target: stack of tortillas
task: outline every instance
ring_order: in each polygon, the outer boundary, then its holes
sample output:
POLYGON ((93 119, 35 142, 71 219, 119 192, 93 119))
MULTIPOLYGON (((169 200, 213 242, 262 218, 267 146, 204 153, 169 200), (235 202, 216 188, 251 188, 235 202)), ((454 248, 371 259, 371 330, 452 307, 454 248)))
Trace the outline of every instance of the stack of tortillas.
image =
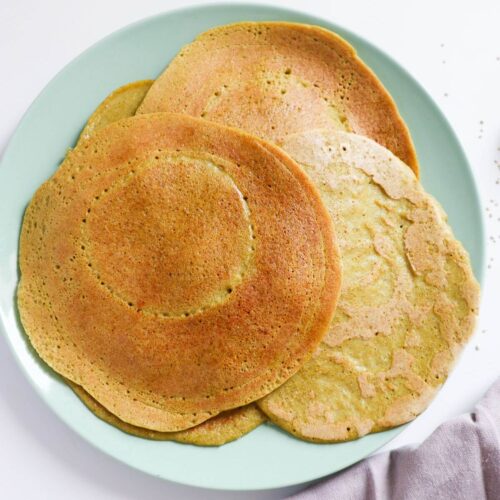
POLYGON ((305 440, 327 442, 347 440, 408 422, 426 408, 471 334, 478 305, 478 289, 467 254, 452 234, 443 211, 418 182, 418 164, 409 133, 388 92, 343 39, 319 27, 286 23, 242 23, 211 29, 183 48, 155 82, 143 81, 125 85, 108 96, 91 116, 77 144, 50 180, 38 189, 26 211, 21 237, 18 307, 28 338, 41 357, 69 383, 75 392, 97 416, 124 431, 141 437, 218 446, 244 435, 266 420, 305 440))

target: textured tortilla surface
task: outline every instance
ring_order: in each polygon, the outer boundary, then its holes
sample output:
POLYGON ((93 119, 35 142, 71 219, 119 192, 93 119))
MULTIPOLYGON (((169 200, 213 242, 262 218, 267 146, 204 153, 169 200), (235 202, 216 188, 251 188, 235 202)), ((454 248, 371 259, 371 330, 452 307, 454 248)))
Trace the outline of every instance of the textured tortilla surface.
POLYGON ((426 194, 412 172, 389 151, 367 138, 343 132, 318 130, 289 137, 281 146, 301 165, 318 187, 334 221, 342 258, 343 280, 339 303, 329 331, 311 360, 289 381, 258 403, 272 421, 302 439, 320 442, 345 441, 408 422, 424 410, 446 378, 453 364, 472 332, 478 308, 479 289, 473 275, 467 253, 451 232, 442 209, 432 197, 426 194))

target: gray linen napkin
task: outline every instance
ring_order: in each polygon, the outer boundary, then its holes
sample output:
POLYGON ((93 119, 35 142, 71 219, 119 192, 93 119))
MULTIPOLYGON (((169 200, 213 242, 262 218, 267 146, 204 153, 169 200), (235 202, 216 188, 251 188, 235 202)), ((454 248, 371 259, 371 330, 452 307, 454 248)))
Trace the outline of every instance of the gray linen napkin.
POLYGON ((325 499, 346 500, 409 500, 417 499, 434 500, 461 500, 500 499, 500 380, 497 380, 471 413, 462 415, 446 422, 439 427, 417 448, 407 447, 376 455, 332 476, 326 480, 291 497, 296 500, 321 500, 325 499))

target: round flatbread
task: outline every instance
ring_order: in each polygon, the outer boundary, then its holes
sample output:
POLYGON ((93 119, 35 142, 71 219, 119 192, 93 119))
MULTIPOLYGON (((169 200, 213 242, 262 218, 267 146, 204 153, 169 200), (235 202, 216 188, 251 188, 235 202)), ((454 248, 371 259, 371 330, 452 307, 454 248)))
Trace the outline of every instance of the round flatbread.
MULTIPOLYGON (((90 411, 103 420, 127 433, 140 437, 158 440, 169 440, 205 446, 218 446, 237 439, 250 432, 266 420, 264 414, 253 404, 224 412, 198 425, 186 430, 172 433, 162 433, 127 424, 111 413, 101 405, 80 386, 67 381, 70 386, 90 411)), ((153 82, 153 80, 143 80, 127 84, 117 89, 107 96, 90 117, 80 136, 79 141, 83 141, 102 128, 114 122, 133 116, 153 82)))
POLYGON ((305 170, 318 187, 334 221, 342 257, 343 279, 341 297, 330 329, 311 360, 289 381, 258 403, 272 421, 302 439, 321 442, 344 441, 405 423, 423 411, 446 378, 450 369, 472 332, 478 308, 478 286, 474 278, 467 253, 452 234, 443 211, 434 199, 425 192, 411 171, 389 151, 367 138, 343 132, 327 131, 313 131, 289 137, 281 145, 305 170))
POLYGON ((322 127, 346 130, 370 137, 390 150, 418 174, 418 165, 414 148, 408 130, 387 90, 346 41, 337 35, 321 27, 282 22, 246 22, 217 27, 198 36, 195 41, 184 47, 155 82, 139 107, 138 114, 164 111, 184 113, 242 129, 273 142, 279 142, 289 135, 322 127))
POLYGON ((162 441, 172 441, 203 446, 219 446, 235 440, 252 431, 267 419, 254 403, 243 407, 225 411, 216 416, 194 427, 179 432, 159 432, 131 425, 119 419, 100 404, 81 387, 68 381, 69 385, 85 405, 100 419, 129 434, 143 438, 162 441))
POLYGON ((78 385, 118 418, 130 424, 163 432, 187 429, 223 411, 255 401, 283 383, 306 361, 325 333, 334 311, 339 288, 339 260, 329 216, 316 190, 302 170, 278 148, 235 130, 183 115, 160 113, 126 119, 103 128, 70 152, 56 174, 39 189, 28 206, 23 223, 20 245, 21 279, 17 296, 22 323, 35 349, 51 367, 78 385))

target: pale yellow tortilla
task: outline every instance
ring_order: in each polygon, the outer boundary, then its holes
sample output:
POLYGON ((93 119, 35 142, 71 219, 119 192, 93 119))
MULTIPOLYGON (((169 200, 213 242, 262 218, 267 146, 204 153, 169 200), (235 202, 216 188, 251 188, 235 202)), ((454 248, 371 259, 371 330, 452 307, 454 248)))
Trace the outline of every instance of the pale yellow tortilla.
POLYGON ((367 138, 343 132, 319 130, 290 136, 281 145, 305 170, 318 187, 334 221, 342 257, 343 280, 340 300, 330 329, 311 360, 290 380, 258 403, 272 421, 302 439, 319 442, 345 441, 408 422, 425 409, 445 379, 464 345, 471 335, 478 309, 479 288, 473 275, 467 253, 453 235, 441 207, 423 189, 411 171, 389 151, 367 138))

